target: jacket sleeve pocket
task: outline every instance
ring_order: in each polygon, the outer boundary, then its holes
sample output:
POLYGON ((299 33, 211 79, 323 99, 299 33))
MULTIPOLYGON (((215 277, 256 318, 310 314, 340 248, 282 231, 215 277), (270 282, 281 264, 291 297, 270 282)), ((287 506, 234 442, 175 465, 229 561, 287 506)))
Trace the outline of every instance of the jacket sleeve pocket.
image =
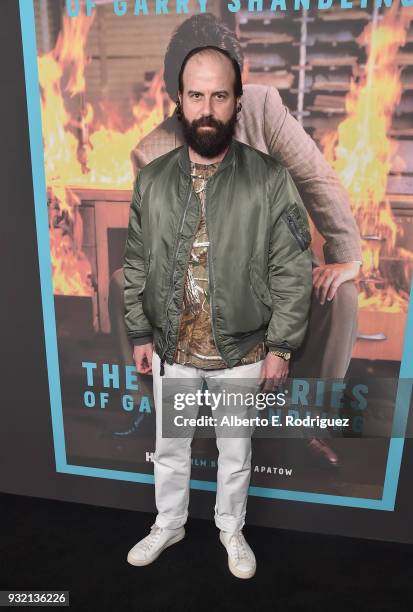
POLYGON ((297 241, 300 247, 304 252, 311 244, 311 234, 308 227, 308 222, 305 216, 305 211, 301 211, 297 202, 293 202, 282 215, 283 219, 290 231, 297 241))

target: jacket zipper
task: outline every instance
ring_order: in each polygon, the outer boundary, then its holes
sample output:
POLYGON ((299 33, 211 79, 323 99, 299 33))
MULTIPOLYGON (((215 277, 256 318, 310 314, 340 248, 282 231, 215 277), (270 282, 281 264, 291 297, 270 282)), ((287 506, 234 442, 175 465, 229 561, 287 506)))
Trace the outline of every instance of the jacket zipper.
POLYGON ((167 301, 165 312, 165 317, 167 321, 167 326, 165 332, 165 349, 161 358, 161 377, 164 372, 164 357, 167 351, 168 347, 168 338, 170 330, 170 325, 169 320, 167 317, 168 310, 173 298, 174 288, 174 275, 176 264, 177 256, 179 249, 181 241, 181 235, 189 205, 192 190, 190 181, 184 211, 182 217, 180 226, 178 234, 178 237, 174 254, 173 263, 171 273, 171 279, 170 288, 167 301))
MULTIPOLYGON (((186 275, 187 273, 192 250, 193 241, 192 239, 191 247, 188 252, 185 264, 184 275, 184 285, 182 297, 179 310, 180 314, 179 316, 177 329, 179 334, 183 314, 182 309, 185 293, 185 287, 186 275)), ((196 197, 198 206, 198 221, 196 227, 197 229, 201 220, 201 205, 198 199, 196 197)), ((192 177, 191 179, 191 190, 192 188, 192 177)), ((177 349, 175 345, 174 350, 177 349)))
POLYGON ((210 308, 211 320, 211 325, 214 341, 218 352, 225 364, 226 362, 223 357, 218 344, 216 334, 216 319, 215 312, 214 289, 214 277, 212 263, 212 242, 207 219, 208 217, 207 196, 209 181, 207 178, 205 189, 205 220, 208 237, 209 244, 207 256, 208 261, 209 281, 210 308))
POLYGON ((288 213, 286 216, 291 232, 292 232, 300 246, 303 251, 307 249, 301 235, 300 231, 293 216, 292 215, 288 213))

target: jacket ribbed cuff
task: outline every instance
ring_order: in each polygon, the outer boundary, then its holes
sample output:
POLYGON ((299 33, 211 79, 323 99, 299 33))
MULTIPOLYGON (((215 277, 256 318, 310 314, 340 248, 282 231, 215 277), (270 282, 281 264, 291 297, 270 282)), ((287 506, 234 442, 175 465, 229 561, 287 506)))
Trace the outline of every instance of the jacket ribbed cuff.
POLYGON ((268 350, 269 351, 274 351, 289 352, 293 354, 295 350, 288 346, 285 346, 277 345, 269 343, 265 343, 268 350))
POLYGON ((140 346, 152 342, 153 336, 151 335, 148 335, 139 337, 135 338, 132 338, 132 342, 134 346, 140 346))

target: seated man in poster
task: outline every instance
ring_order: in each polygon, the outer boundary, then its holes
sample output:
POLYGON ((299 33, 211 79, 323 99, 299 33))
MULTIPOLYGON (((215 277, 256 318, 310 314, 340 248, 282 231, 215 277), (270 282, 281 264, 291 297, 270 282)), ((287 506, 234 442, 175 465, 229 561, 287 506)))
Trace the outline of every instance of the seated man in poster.
MULTIPOLYGON (((188 515, 189 483, 191 466, 190 437, 163 437, 162 412, 165 408, 162 383, 165 378, 192 380, 198 389, 210 380, 245 379, 261 380, 266 390, 286 379, 290 355, 299 348, 306 332, 312 291, 311 238, 304 206, 288 171, 271 157, 233 138, 237 117, 241 112, 242 81, 238 61, 221 48, 210 46, 192 50, 183 61, 179 78, 179 112, 185 144, 151 162, 138 175, 132 200, 124 258, 126 331, 134 346, 134 358, 139 374, 153 374, 156 421, 156 442, 154 458, 155 494, 158 513, 150 533, 129 551, 128 562, 141 567, 153 562, 165 548, 181 540, 188 515)), ((227 550, 229 570, 238 578, 251 578, 256 570, 255 556, 243 535, 251 470, 251 435, 229 437, 217 435, 218 461, 215 522, 220 532, 220 540, 227 550)))
MULTIPOLYGON (((308 213, 325 242, 323 247, 325 263, 320 261, 313 251, 313 293, 308 331, 301 349, 296 352, 292 361, 290 374, 294 377, 325 378, 345 378, 357 332, 357 293, 353 280, 357 276, 362 258, 359 232, 351 212, 347 193, 313 141, 284 106, 275 87, 248 84, 243 87, 242 110, 235 125, 235 138, 272 156, 287 168, 297 187, 308 213)), ((180 25, 171 38, 164 60, 164 77, 167 91, 172 100, 177 100, 177 76, 184 57, 194 46, 211 44, 230 51, 243 69, 244 59, 240 43, 235 34, 214 15, 206 13, 192 16, 180 25)), ((131 154, 136 174, 152 160, 183 144, 182 126, 175 111, 140 142, 131 154)), ((124 330, 123 315, 123 270, 117 270, 111 280, 109 302, 111 323, 126 363, 131 363, 132 352, 124 330)), ((329 467, 337 467, 339 459, 323 439, 314 438, 309 441, 309 449, 315 457, 329 467)), ((139 413, 130 430, 118 433, 122 435, 133 434, 139 427, 144 415, 139 413)))

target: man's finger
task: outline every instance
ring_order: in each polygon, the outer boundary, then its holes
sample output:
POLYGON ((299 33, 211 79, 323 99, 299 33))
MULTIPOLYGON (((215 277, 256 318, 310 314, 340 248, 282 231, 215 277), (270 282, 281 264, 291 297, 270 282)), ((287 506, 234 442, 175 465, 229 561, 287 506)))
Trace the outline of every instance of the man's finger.
POLYGON ((316 293, 317 299, 320 299, 320 292, 322 287, 324 283, 329 277, 331 273, 330 269, 326 268, 320 272, 320 273, 315 283, 314 284, 314 289, 316 293))
POLYGON ((316 282, 319 276, 322 272, 322 268, 318 267, 317 267, 312 270, 312 274, 313 284, 316 282))
POLYGON ((328 290, 333 279, 329 275, 325 275, 327 276, 323 277, 323 281, 320 285, 319 290, 319 298, 320 304, 324 304, 325 302, 325 298, 328 290))
POLYGON ((147 360, 146 355, 144 354, 139 361, 138 364, 139 367, 137 368, 139 373, 146 374, 149 367, 147 360))
POLYGON ((258 381, 259 386, 262 386, 266 378, 266 367, 265 362, 264 362, 261 367, 259 380, 258 381))
POLYGON ((320 272, 315 276, 313 276, 313 288, 315 291, 317 297, 318 299, 318 289, 319 285, 320 277, 322 273, 320 272))
POLYGON ((321 304, 325 304, 326 297, 331 285, 334 281, 336 277, 336 273, 333 272, 325 278, 324 277, 323 283, 320 288, 319 295, 319 299, 321 304))
POLYGON ((331 284, 326 297, 327 300, 330 301, 333 299, 336 293, 338 288, 339 288, 343 281, 343 279, 342 281, 339 275, 331 284))
POLYGON ((263 390, 266 391, 271 391, 274 387, 274 378, 267 378, 265 381, 264 387, 263 390))

